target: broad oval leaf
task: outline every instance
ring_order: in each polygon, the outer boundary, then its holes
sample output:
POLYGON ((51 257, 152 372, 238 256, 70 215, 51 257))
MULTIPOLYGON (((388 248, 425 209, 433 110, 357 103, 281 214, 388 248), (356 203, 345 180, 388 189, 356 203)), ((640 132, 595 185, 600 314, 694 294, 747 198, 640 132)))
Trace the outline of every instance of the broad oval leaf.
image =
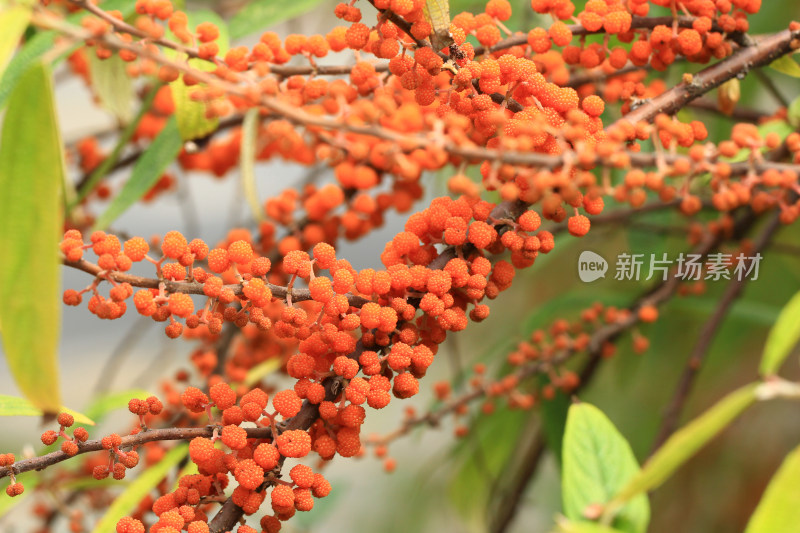
POLYGON ((142 499, 160 483, 166 476, 188 453, 188 444, 182 443, 168 451, 158 463, 141 471, 140 475, 117 497, 94 528, 93 533, 107 533, 115 531, 116 525, 119 520, 136 509, 142 499))
MULTIPOLYGON (((26 399, 18 397, 6 395, 0 395, 0 416, 41 416, 44 414, 43 410, 37 407, 32 403, 26 399)), ((61 405, 56 411, 65 412, 72 414, 77 424, 96 425, 91 417, 61 405)))
POLYGON ((292 2, 250 2, 233 17, 228 25, 231 39, 237 39, 264 30, 269 27, 301 15, 310 11, 322 2, 322 0, 296 0, 292 2))
POLYGON ((626 502, 658 486, 676 470, 729 424, 757 399, 756 394, 757 382, 740 388, 729 394, 705 412, 670 437, 643 466, 640 472, 614 497, 614 501, 609 505, 608 512, 612 513, 626 502))
POLYGON ((800 485, 797 481, 800 477, 800 446, 787 455, 776 474, 774 475, 751 518, 744 533, 770 533, 794 531, 800 523, 800 485))
POLYGON ((104 213, 97 219, 94 226, 95 230, 104 229, 131 206, 144 196, 157 181, 171 162, 175 160, 182 146, 182 141, 178 131, 176 119, 173 115, 167 122, 165 126, 144 152, 135 164, 130 177, 121 190, 104 213))
MULTIPOLYGON (((604 505, 639 472, 639 466, 629 444, 612 423, 599 409, 589 403, 573 404, 569 409, 564 438, 562 458, 562 496, 564 513, 569 519, 578 521, 585 519, 584 512, 591 505, 604 505)), ((646 530, 650 516, 649 503, 645 495, 641 494, 622 507, 616 515, 613 525, 622 531, 640 533, 646 530)))
POLYGON ((760 364, 759 371, 762 376, 774 375, 800 340, 800 292, 797 292, 782 309, 774 325, 769 332, 760 364))
POLYGON ((49 413, 56 412, 60 407, 59 375, 57 354, 61 316, 59 243, 62 233, 62 191, 65 173, 61 137, 57 122, 50 69, 42 62, 27 71, 12 93, 3 123, 0 145, 0 279, 0 321, 3 325, 2 344, 8 365, 20 390, 37 407, 49 413))

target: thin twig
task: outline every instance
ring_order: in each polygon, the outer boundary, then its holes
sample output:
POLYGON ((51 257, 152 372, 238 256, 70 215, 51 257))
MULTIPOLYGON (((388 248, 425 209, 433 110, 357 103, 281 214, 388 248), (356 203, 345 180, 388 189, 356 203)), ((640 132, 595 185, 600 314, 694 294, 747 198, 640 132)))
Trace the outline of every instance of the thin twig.
MULTIPOLYGON (((692 389, 697 376, 713 342, 729 311, 744 289, 750 278, 742 276, 730 280, 718 302, 716 309, 710 317, 704 324, 684 369, 670 403, 665 412, 650 454, 654 453, 669 437, 676 429, 681 415, 692 389)), ((765 249, 780 226, 779 213, 774 213, 767 226, 755 242, 752 253, 757 253, 765 249)))

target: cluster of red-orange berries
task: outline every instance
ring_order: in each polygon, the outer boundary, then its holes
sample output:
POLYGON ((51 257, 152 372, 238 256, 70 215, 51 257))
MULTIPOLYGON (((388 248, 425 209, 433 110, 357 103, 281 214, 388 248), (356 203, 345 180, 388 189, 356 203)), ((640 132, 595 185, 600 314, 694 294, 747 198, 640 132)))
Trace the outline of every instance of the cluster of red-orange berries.
MULTIPOLYGON (((762 136, 754 125, 737 125, 728 141, 705 145, 706 126, 659 114, 652 122, 603 124, 607 106, 619 102, 624 112, 666 90, 663 81, 645 83, 646 72, 623 72, 629 66, 664 69, 680 57, 697 64, 728 56, 761 0, 659 0, 651 3, 674 9, 674 24, 649 24, 647 0, 589 0, 579 13, 569 0, 531 0, 532 10, 553 16, 552 25, 515 36, 503 26, 513 13, 508 0, 489 0, 483 13, 458 13, 452 18, 445 41, 425 14, 425 0, 373 0, 379 13, 376 25, 365 24, 355 2, 337 4, 333 13, 346 24, 321 35, 263 33, 255 45, 233 47, 221 56, 219 27, 207 22, 190 27, 187 15, 165 0, 137 0, 132 30, 117 11, 83 19, 89 45, 102 60, 118 53, 132 76, 152 76, 168 84, 180 79, 191 88, 191 99, 206 103, 206 118, 227 117, 234 125, 245 110, 260 105, 271 118, 258 125, 258 161, 282 159, 305 165, 322 162, 332 168, 332 182, 285 191, 265 201, 257 231, 235 229, 214 246, 174 231, 149 241, 97 231, 83 236, 92 219, 66 231, 60 247, 66 262, 96 276, 88 288, 65 290, 63 303, 78 306, 87 294, 89 311, 106 320, 122 317, 131 298, 138 313, 164 323, 167 336, 200 340, 190 358, 203 387, 164 385, 165 405, 154 397, 129 402, 129 410, 140 418, 135 434, 156 421, 178 420, 182 428, 206 417, 215 433, 190 441, 189 454, 199 473, 181 477, 174 491, 165 487, 117 525, 118 533, 143 533, 151 510, 157 517, 150 531, 208 533, 208 514, 233 479, 232 501, 248 515, 257 513, 269 494, 273 513, 261 518, 261 529, 272 533, 297 511, 308 511, 332 489, 322 474, 299 462, 281 479, 284 460, 360 456, 366 408, 384 409, 392 399, 414 397, 445 336, 489 317, 488 301, 510 287, 516 272, 555 248, 554 232, 545 221, 564 224, 571 236, 585 236, 608 198, 639 207, 656 194, 662 203, 679 199, 682 213, 694 216, 703 206, 692 179, 708 172, 712 206, 723 213, 748 203, 756 212, 778 207, 785 223, 798 217, 797 175, 790 169, 755 170, 766 152, 784 144, 795 162, 800 161, 800 134, 762 136), (340 239, 358 239, 381 225, 390 208, 405 214, 424 196, 421 176, 451 166, 457 169, 447 182, 454 197, 438 197, 412 215, 380 253, 382 268, 357 269, 335 251, 340 239), (295 383, 285 390, 238 386, 264 361, 275 361, 295 383), (210 73, 166 60, 156 44, 210 62, 210 73), (227 325, 243 331, 222 362, 213 346, 227 325), (352 66, 337 69, 316 64, 319 58, 349 50, 356 56, 352 66), (658 156, 644 163, 634 158, 645 141, 659 146, 658 156), (130 270, 145 260, 155 266, 153 279, 132 275, 130 270), (744 173, 731 170, 742 151, 751 165, 744 173), (497 203, 482 199, 483 190, 497 192, 497 203), (621 170, 616 182, 599 170, 621 170), (581 78, 577 66, 603 82, 581 78), (98 291, 102 281, 111 284, 107 297, 98 291), (89 248, 97 257, 94 264, 83 258, 89 248)), ((507 359, 514 367, 551 358, 562 350, 585 350, 592 328, 627 320, 631 311, 598 305, 586 310, 574 325, 560 319, 519 346, 507 359)), ((183 169, 225 176, 239 161, 243 133, 238 128, 181 151, 177 161, 183 169)), ((521 392, 513 374, 489 383, 480 367, 473 382, 490 398, 505 397, 512 407, 526 408, 580 386, 577 374, 552 367, 549 384, 535 394, 521 392)), ((86 463, 94 478, 121 478, 140 461, 137 449, 122 451, 122 437, 114 433, 101 440, 107 455, 86 463)), ((163 85, 136 128, 133 143, 154 139, 177 109, 170 85, 163 85)), ((62 438, 62 452, 74 456, 89 434, 81 427, 66 435, 74 419, 62 412, 59 430, 42 434, 45 445, 62 438)), ((91 173, 108 157, 95 139, 86 139, 71 153, 83 173, 91 173)), ((70 67, 89 83, 91 75, 86 46, 70 55, 70 67)), ((171 187, 175 178, 166 173, 146 196, 147 200, 171 187)), ((637 310, 639 322, 653 322, 659 313, 648 304, 637 310)), ((152 464, 165 449, 151 442, 145 464, 152 464)), ((636 332, 633 348, 644 352, 648 340, 636 332)), ((114 192, 103 182, 93 191, 99 199, 114 192)), ((437 397, 447 399, 450 386, 436 384, 437 397)), ((12 466, 15 458, 1 455, 0 466, 12 466)), ((20 483, 7 487, 9 496, 22 492, 20 483)), ((611 356, 615 346, 608 342, 600 355, 611 356)))

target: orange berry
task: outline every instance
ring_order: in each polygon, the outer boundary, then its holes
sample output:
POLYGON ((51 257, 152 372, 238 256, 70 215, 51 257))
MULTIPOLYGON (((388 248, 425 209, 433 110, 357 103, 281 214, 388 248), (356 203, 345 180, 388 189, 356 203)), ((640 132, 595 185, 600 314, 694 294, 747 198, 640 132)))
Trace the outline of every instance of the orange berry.
POLYGON ((568 230, 570 234, 577 237, 581 237, 585 235, 589 231, 591 224, 589 220, 586 216, 582 215, 575 215, 570 217, 568 221, 568 230))

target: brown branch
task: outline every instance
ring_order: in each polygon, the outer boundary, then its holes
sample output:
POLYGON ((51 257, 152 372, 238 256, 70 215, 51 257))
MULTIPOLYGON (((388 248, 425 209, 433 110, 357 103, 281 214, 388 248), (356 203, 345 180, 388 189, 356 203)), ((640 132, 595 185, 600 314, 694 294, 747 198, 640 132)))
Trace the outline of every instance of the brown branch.
MULTIPOLYGON (((660 25, 672 27, 675 22, 679 28, 691 28, 697 17, 681 16, 674 18, 670 16, 649 17, 632 16, 631 29, 652 29, 660 25)), ((518 34, 501 41, 487 51, 492 53, 515 46, 523 46, 527 44, 527 34, 518 34)), ((573 36, 578 36, 604 34, 606 30, 589 31, 581 24, 566 25, 571 31, 573 36)), ((741 32, 726 33, 726 37, 741 46, 749 46, 748 36, 741 32)), ((711 31, 724 33, 715 20, 712 25, 711 31)), ((481 46, 475 49, 476 55, 484 54, 487 50, 481 46)))
MULTIPOLYGON (((73 4, 93 14, 109 24, 118 32, 126 33, 139 38, 184 54, 189 58, 203 60, 216 65, 224 63, 223 59, 216 57, 210 59, 200 58, 198 49, 164 38, 152 38, 148 33, 112 16, 101 8, 85 0, 68 0, 73 4)), ((312 65, 304 66, 294 66, 270 64, 270 72, 281 77, 289 77, 295 75, 346 75, 350 73, 352 66, 341 65, 319 66, 312 65)), ((376 65, 376 71, 388 71, 388 64, 376 65)))
MULTIPOLYGON (((708 355, 712 344, 729 311, 744 289, 749 278, 743 277, 730 280, 718 302, 716 309, 710 317, 704 324, 684 369, 670 403, 665 412, 651 451, 650 456, 670 437, 677 427, 682 412, 693 388, 694 383, 705 359, 708 355)), ((780 226, 779 213, 774 213, 767 226, 754 244, 753 253, 757 253, 765 249, 780 226)))
MULTIPOLYGON (((170 293, 181 293, 203 295, 203 284, 198 282, 163 280, 133 275, 115 271, 105 271, 95 264, 83 259, 74 262, 63 259, 63 265, 86 272, 102 279, 110 279, 119 283, 128 283, 133 287, 157 289, 162 282, 166 291, 170 293)), ((309 289, 288 289, 287 287, 266 283, 275 298, 286 298, 288 294, 294 302, 307 301, 312 299, 309 289)), ((361 307, 372 300, 364 297, 348 293, 347 298, 350 305, 354 307, 361 307)), ((230 289, 237 295, 241 295, 243 291, 243 284, 231 284, 222 286, 230 289)))
POLYGON ((769 113, 764 112, 746 107, 736 106, 730 114, 725 113, 720 110, 717 103, 709 99, 704 98, 700 98, 689 103, 686 107, 689 109, 713 113, 731 119, 744 122, 757 123, 771 116, 769 113))
POLYGON ((754 45, 739 50, 727 58, 693 75, 691 83, 682 83, 643 104, 620 119, 634 124, 641 121, 650 122, 660 113, 673 114, 695 99, 717 87, 728 80, 745 74, 750 70, 767 65, 781 56, 788 54, 800 47, 800 31, 786 30, 756 40, 754 45))
MULTIPOLYGON (((452 155, 477 162, 498 161, 514 165, 553 169, 563 166, 566 160, 574 160, 574 154, 550 155, 533 152, 518 152, 460 146, 450 142, 441 143, 426 136, 409 135, 374 125, 357 125, 345 123, 329 117, 312 115, 305 111, 275 97, 261 94, 257 103, 295 124, 365 135, 393 142, 408 150, 429 147, 433 142, 452 155)), ((751 65, 766 64, 778 56, 790 52, 793 34, 800 35, 800 31, 793 33, 786 30, 777 34, 765 37, 758 44, 714 65, 695 76, 696 83, 704 82, 710 91, 716 82, 720 83, 742 72, 748 61, 752 61, 751 65)), ((127 43, 112 35, 105 35, 94 39, 112 48, 128 50, 159 63, 190 74, 200 82, 217 86, 232 94, 247 98, 251 96, 245 87, 219 79, 211 74, 191 68, 184 62, 179 62, 151 52, 135 43, 127 43)), ((689 91, 684 83, 638 108, 621 120, 651 120, 658 112, 682 105, 702 94, 703 90, 699 89, 689 91)), ((79 41, 94 38, 89 32, 66 24, 60 20, 44 15, 40 12, 34 16, 34 22, 44 27, 52 28, 79 41)), ((800 165, 794 165, 769 162, 745 162, 731 164, 731 175, 742 175, 751 170, 762 172, 768 168, 800 172, 800 165)), ((624 152, 630 160, 630 164, 637 167, 656 167, 657 155, 637 152, 624 152)), ((587 163, 589 167, 599 164, 613 166, 613 154, 608 161, 599 156, 587 163)), ((662 161, 670 163, 687 156, 666 154, 662 161)))
MULTIPOLYGON (((209 524, 210 533, 220 533, 231 530, 236 523, 244 516, 244 510, 234 503, 232 498, 228 498, 209 524)), ((287 421, 283 426, 278 428, 280 432, 288 430, 308 430, 319 417, 319 405, 305 400, 299 413, 287 421)), ((327 378, 323 383, 326 401, 335 401, 343 388, 343 378, 338 376, 327 378)), ((363 352, 364 347, 361 341, 359 340, 354 351, 348 357, 357 361, 363 352)), ((257 490, 262 491, 272 485, 268 482, 264 482, 257 490)), ((280 464, 282 466, 284 458, 282 456, 280 464)))
MULTIPOLYGON (((120 448, 130 448, 150 442, 182 440, 187 441, 197 437, 203 437, 210 438, 213 434, 215 426, 207 426, 202 428, 178 428, 152 429, 135 434, 122 437, 120 448)), ((0 478, 7 477, 12 473, 17 474, 29 471, 40 470, 69 459, 73 457, 59 450, 42 456, 21 460, 8 467, 0 467, 0 478)), ((104 450, 100 439, 86 441, 78 444, 78 455, 90 452, 104 450)), ((255 438, 262 439, 271 437, 271 427, 261 428, 244 428, 247 432, 248 438, 255 438)))
MULTIPOLYGON (((537 472, 547 444, 543 429, 539 426, 531 443, 522 454, 524 458, 519 467, 519 473, 515 478, 511 490, 500 499, 500 508, 493 516, 493 520, 490 529, 491 533, 503 533, 508 530, 517 512, 528 485, 537 472)), ((575 396, 582 390, 587 387, 595 375, 601 361, 603 360, 599 352, 590 353, 579 373, 580 379, 577 387, 570 393, 575 396)))

